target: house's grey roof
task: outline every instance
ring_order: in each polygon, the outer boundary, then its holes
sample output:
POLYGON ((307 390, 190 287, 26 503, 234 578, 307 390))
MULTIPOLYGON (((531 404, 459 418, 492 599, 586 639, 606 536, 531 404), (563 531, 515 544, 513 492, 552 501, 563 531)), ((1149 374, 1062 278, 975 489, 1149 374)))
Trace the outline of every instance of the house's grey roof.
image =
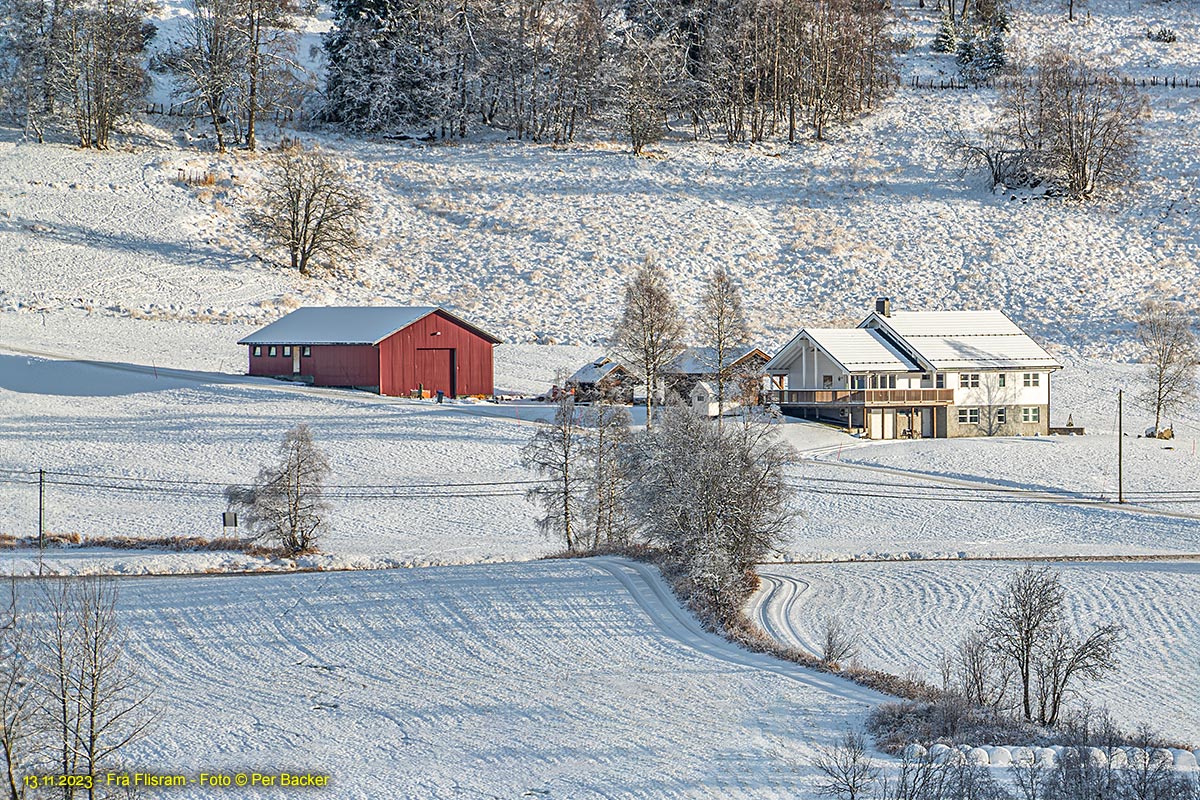
POLYGON ((601 357, 595 361, 585 365, 578 370, 568 379, 568 383, 581 385, 598 383, 622 366, 619 363, 607 357, 601 357))
MULTIPOLYGON (((716 362, 716 350, 712 347, 688 347, 669 364, 665 371, 671 373, 676 373, 688 375, 701 375, 711 373, 716 362)), ((726 355, 726 367, 735 364, 749 356, 761 352, 758 347, 746 346, 735 350, 726 355)), ((767 354, 762 354, 765 359, 767 354)))
POLYGON ((892 332, 919 357, 938 370, 1027 368, 1059 369, 1062 365, 1006 316, 1003 312, 996 310, 972 311, 931 311, 921 312, 897 311, 888 316, 872 314, 862 325, 877 325, 892 332))
POLYGON ((805 328, 769 362, 765 369, 770 372, 787 372, 799 357, 799 348, 805 339, 812 342, 845 368, 849 372, 922 372, 921 368, 905 356, 882 337, 877 331, 861 328, 805 328))
POLYGON ((304 307, 296 310, 239 341, 240 345, 308 345, 375 344, 432 313, 440 311, 497 344, 499 339, 439 307, 401 307, 365 306, 361 307, 304 307))

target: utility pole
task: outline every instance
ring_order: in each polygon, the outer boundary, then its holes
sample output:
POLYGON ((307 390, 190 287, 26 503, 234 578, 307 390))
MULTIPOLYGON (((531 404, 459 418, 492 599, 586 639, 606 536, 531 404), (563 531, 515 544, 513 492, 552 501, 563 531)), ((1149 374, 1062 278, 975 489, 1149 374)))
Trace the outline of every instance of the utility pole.
POLYGON ((1123 489, 1123 390, 1118 390, 1118 503, 1122 504, 1125 503, 1123 489))
POLYGON ((39 554, 38 558, 39 574, 42 575, 42 564, 44 552, 44 497, 45 475, 44 469, 39 469, 39 504, 38 527, 38 538, 39 554))

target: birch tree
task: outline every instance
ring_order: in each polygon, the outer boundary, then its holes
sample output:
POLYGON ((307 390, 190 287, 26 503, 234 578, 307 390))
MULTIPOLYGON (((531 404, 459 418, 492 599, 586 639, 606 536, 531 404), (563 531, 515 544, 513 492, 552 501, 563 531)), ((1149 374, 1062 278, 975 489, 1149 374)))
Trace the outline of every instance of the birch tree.
POLYGON ((628 541, 626 506, 629 488, 627 476, 623 467, 623 452, 630 441, 630 414, 622 407, 599 402, 587 409, 582 418, 585 434, 581 457, 587 466, 585 504, 587 519, 587 531, 593 549, 605 544, 622 544, 628 541))
POLYGON ((564 392, 557 400, 553 419, 547 424, 540 425, 521 452, 521 463, 545 479, 527 491, 527 498, 542 507, 544 515, 537 520, 538 528, 545 534, 562 541, 570 552, 586 549, 588 543, 582 532, 588 522, 582 511, 588 484, 585 479, 583 431, 576 413, 573 395, 564 392))
POLYGON ((1142 398, 1155 415, 1154 431, 1159 432, 1163 416, 1180 408, 1196 396, 1196 369, 1200 359, 1200 349, 1192 317, 1183 306, 1177 303, 1150 300, 1143 304, 1137 318, 1137 336, 1144 349, 1145 373, 1148 384, 1142 398))
POLYGON ((16 582, 14 578, 10 583, 8 603, 0 620, 0 756, 3 760, 4 785, 0 792, 12 800, 18 800, 26 795, 22 776, 32 764, 35 752, 37 698, 34 693, 36 675, 32 661, 32 646, 34 642, 26 616, 18 611, 17 603, 16 582))
POLYGON ((624 306, 612 338, 613 349, 633 371, 642 377, 646 387, 646 428, 652 428, 654 399, 664 368, 682 351, 683 321, 669 289, 666 273, 652 260, 648 259, 624 286, 624 306))
POLYGON ((704 351, 711 354, 710 363, 704 365, 717 384, 718 408, 718 421, 723 419, 727 386, 737 378, 734 361, 745 349, 749 340, 749 329, 743 306, 741 291, 726 268, 718 267, 713 270, 701 296, 700 313, 697 318, 694 328, 701 341, 708 349, 704 351))
POLYGON ((327 459, 315 442, 307 425, 300 424, 286 432, 279 450, 279 462, 264 466, 251 486, 228 486, 225 493, 230 509, 242 513, 257 539, 272 542, 290 556, 310 551, 316 547, 322 533, 328 526, 329 506, 324 497, 324 484, 331 470, 327 459))

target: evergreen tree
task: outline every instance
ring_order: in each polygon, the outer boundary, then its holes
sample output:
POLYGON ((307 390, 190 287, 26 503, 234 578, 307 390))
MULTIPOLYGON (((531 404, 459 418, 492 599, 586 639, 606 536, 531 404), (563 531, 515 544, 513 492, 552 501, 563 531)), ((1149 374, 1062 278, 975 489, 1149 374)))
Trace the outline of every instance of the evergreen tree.
POLYGON ((956 52, 959 46, 957 29, 954 21, 948 12, 943 16, 932 46, 933 52, 946 53, 956 52))

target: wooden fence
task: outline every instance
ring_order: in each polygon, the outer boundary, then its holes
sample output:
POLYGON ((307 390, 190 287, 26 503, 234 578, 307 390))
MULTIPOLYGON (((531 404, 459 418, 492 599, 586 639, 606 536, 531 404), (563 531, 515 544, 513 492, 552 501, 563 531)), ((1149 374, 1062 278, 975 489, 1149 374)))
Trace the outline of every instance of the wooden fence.
MULTIPOLYGON (((159 115, 177 117, 203 117, 208 115, 208 111, 192 100, 179 103, 166 104, 160 103, 150 103, 143 107, 143 113, 149 115, 159 115)), ((293 109, 279 109, 271 112, 260 112, 259 119, 265 121, 272 121, 278 123, 305 119, 304 113, 293 109)))
MULTIPOLYGON (((917 75, 911 77, 907 83, 913 88, 941 90, 980 88, 1001 89, 1016 86, 1032 86, 1032 78, 1015 78, 1009 77, 991 78, 975 83, 969 82, 957 77, 934 77, 917 75)), ((1173 89, 1200 89, 1200 77, 1193 76, 1159 75, 1140 77, 1120 76, 1119 80, 1123 85, 1143 87, 1161 87, 1173 89)), ((1092 85, 1101 81, 1098 77, 1092 85)))

